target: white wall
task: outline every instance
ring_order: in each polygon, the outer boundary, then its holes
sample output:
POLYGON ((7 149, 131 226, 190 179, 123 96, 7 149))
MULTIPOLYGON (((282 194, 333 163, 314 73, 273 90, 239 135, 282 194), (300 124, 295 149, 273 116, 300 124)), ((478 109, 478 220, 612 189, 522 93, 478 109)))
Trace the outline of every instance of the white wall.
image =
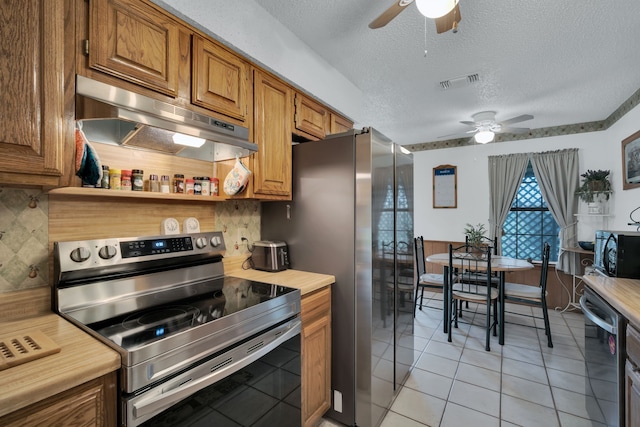
MULTIPOLYGON (((488 156, 495 155, 528 152, 538 152, 569 148, 579 148, 580 174, 589 169, 611 169, 611 179, 614 192, 609 203, 610 216, 606 218, 590 218, 580 217, 579 232, 579 240, 591 240, 588 235, 596 228, 604 228, 624 230, 636 230, 628 225, 630 212, 640 206, 640 188, 622 191, 622 174, 621 141, 640 129, 640 106, 638 106, 605 131, 542 138, 466 147, 423 151, 414 153, 415 199, 415 235, 422 235, 429 240, 445 240, 464 241, 463 229, 466 223, 483 223, 488 225, 489 209, 488 156), (454 209, 432 209, 432 168, 443 164, 451 164, 457 167, 458 208, 454 209)), ((584 203, 580 202, 580 212, 585 209, 584 203)), ((633 218, 640 219, 640 211, 633 218)))

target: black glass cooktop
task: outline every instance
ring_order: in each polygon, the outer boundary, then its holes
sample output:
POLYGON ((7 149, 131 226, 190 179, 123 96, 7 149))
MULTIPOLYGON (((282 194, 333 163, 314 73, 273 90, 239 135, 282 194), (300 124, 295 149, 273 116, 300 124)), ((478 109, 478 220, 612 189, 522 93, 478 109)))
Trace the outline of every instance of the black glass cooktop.
POLYGON ((147 308, 87 326, 123 348, 132 348, 151 343, 169 336, 213 321, 220 318, 282 296, 296 289, 231 277, 225 277, 183 287, 166 289, 143 297, 147 308))

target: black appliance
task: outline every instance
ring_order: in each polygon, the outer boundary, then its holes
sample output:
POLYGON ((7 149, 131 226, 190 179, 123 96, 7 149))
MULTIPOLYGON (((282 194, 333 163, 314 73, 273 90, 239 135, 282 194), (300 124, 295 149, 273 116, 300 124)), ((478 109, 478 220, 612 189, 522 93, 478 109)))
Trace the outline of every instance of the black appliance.
POLYGON ((624 382, 626 320, 614 309, 591 289, 586 286, 584 293, 580 300, 580 306, 585 318, 585 395, 594 397, 597 405, 586 405, 591 419, 600 420, 604 417, 608 426, 615 427, 624 427, 625 380, 624 382))
POLYGON ((601 230, 597 230, 595 234, 594 263, 594 267, 601 273, 611 277, 640 279, 640 232, 601 230))
POLYGON ((105 239, 85 241, 56 242, 54 246, 54 269, 53 308, 58 313, 119 352, 123 361, 119 373, 119 426, 152 425, 262 425, 301 426, 300 290, 225 276, 222 259, 225 248, 221 232, 210 232, 178 235, 105 239))

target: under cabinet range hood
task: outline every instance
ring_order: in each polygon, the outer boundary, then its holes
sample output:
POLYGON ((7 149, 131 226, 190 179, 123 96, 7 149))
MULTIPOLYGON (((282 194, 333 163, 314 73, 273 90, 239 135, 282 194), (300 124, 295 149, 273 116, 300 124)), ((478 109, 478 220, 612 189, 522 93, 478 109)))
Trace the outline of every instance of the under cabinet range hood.
POLYGON ((257 151, 258 145, 248 141, 248 128, 229 123, 133 92, 78 75, 76 75, 76 119, 85 134, 90 141, 150 150, 207 161, 218 161, 247 156, 257 151))

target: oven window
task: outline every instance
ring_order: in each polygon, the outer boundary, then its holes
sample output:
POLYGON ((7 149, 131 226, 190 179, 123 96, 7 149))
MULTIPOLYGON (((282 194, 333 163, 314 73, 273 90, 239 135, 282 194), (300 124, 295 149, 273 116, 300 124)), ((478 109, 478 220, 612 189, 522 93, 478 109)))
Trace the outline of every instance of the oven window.
POLYGON ((234 426, 293 426, 297 427, 301 425, 301 378, 300 335, 298 334, 259 359, 242 369, 198 392, 145 422, 141 426, 203 426, 229 427, 234 426))

